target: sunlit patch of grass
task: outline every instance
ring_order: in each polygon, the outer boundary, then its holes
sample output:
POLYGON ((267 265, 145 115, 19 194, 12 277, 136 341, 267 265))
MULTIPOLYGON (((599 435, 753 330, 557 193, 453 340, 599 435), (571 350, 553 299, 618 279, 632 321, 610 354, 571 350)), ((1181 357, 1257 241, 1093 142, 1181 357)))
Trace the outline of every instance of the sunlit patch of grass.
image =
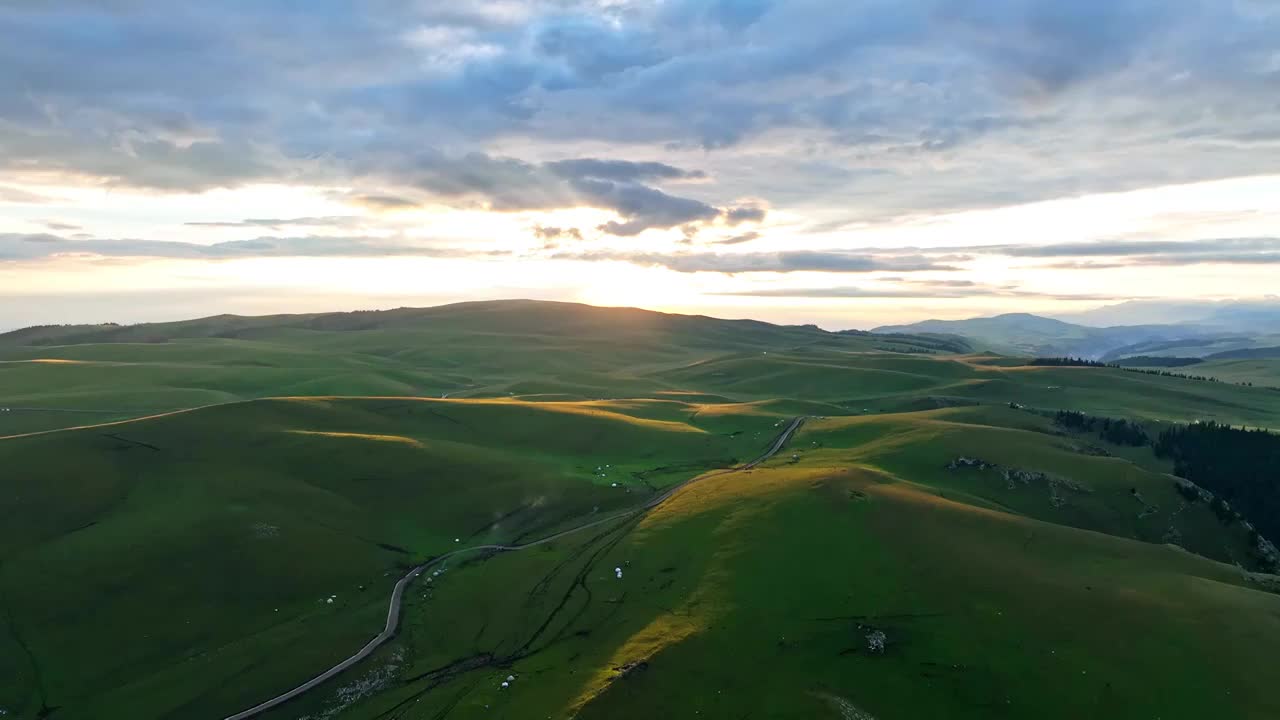
POLYGON ((35 358, 23 360, 10 360, 0 361, 7 364, 35 364, 58 365, 84 365, 105 364, 94 361, 88 361, 67 359, 49 358, 35 358))
POLYGON ((287 430, 288 433, 298 435, 321 436, 331 438, 339 438, 356 439, 379 442, 401 443, 417 447, 423 447, 422 443, 414 439, 398 435, 376 434, 345 432, 323 431, 293 430, 287 430))
POLYGON ((699 609, 700 603, 692 600, 677 612, 661 614, 627 640, 609 659, 605 665, 596 669, 577 697, 570 703, 567 714, 571 717, 598 696, 622 673, 642 662, 646 662, 664 649, 675 645, 704 630, 708 625, 704 607, 699 609))

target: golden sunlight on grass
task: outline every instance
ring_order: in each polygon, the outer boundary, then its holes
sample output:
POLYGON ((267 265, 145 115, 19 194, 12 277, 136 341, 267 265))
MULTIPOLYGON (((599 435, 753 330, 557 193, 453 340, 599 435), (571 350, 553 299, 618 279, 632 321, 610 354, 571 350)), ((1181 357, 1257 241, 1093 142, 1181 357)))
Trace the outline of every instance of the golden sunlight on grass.
POLYGON ((323 431, 287 430, 290 434, 366 440, 369 441, 407 444, 416 447, 423 447, 420 442, 411 438, 395 435, 323 431))
POLYGON ((5 363, 20 364, 24 363, 37 364, 46 364, 55 365, 59 364, 68 365, 81 365, 104 364, 93 361, 89 361, 49 358, 35 358, 36 359, 2 361, 5 363))

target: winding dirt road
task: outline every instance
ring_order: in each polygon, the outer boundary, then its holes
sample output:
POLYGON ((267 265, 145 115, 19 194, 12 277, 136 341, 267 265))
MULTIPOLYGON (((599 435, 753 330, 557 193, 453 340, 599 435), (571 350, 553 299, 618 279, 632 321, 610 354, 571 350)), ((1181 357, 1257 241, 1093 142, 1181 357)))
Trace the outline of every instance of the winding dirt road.
POLYGON ((481 545, 450 551, 414 568, 395 584, 391 597, 384 629, 356 653, 305 683, 244 711, 229 716, 224 720, 247 720, 300 696, 359 663, 396 635, 400 619, 402 600, 406 588, 425 571, 461 554, 477 552, 515 552, 546 544, 569 535, 604 524, 628 518, 655 508, 692 483, 710 477, 752 469, 776 455, 786 444, 803 423, 805 417, 794 418, 762 455, 747 464, 697 476, 678 484, 639 507, 567 529, 537 540, 515 545, 481 545))

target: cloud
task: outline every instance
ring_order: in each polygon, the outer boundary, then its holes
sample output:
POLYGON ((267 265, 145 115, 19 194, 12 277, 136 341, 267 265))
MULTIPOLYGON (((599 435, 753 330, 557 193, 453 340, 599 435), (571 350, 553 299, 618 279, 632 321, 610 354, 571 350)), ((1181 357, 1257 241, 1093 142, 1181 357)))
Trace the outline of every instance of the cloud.
POLYGON ((535 237, 549 243, 564 238, 570 239, 582 242, 583 238, 581 231, 576 228, 563 228, 557 227, 535 226, 534 231, 535 237))
POLYGON ((419 203, 411 199, 388 194, 357 194, 341 195, 340 198, 346 202, 377 211, 391 211, 418 208, 419 203))
POLYGON ((1280 252, 1262 252, 1258 253, 1211 253, 1181 256, 1152 256, 1139 259, 1130 264, 1139 265, 1170 266, 1208 264, 1257 265, 1280 264, 1280 252))
POLYGON ((1191 8, 1191 4, 1177 0, 1158 2, 1150 0, 1087 0, 1065 4, 1048 4, 1025 0, 989 0, 979 3, 952 0, 938 3, 938 14, 945 26, 970 39, 976 56, 1043 93, 1061 92, 1073 85, 1100 74, 1118 71, 1131 63, 1152 37, 1160 34, 1170 20, 1191 8))
POLYGON ((712 244, 723 245, 734 245, 752 241, 761 237, 761 234, 757 232, 748 232, 716 241, 712 244))
POLYGON ((25 204, 41 204, 51 202, 52 199, 42 195, 17 188, 0 185, 0 203, 25 204))
POLYGON ((975 285, 969 286, 959 286, 928 282, 912 287, 856 287, 852 286, 809 288, 775 288, 714 293, 715 295, 783 298, 850 299, 864 298, 957 299, 984 297, 1015 298, 1038 298, 1065 301, 1116 301, 1130 298, 1106 294, 1053 293, 1023 290, 1016 288, 975 285))
POLYGON ((35 260, 63 255, 93 255, 107 257, 132 257, 186 259, 228 259, 262 257, 378 257, 411 256, 450 258, 506 255, 506 252, 484 252, 466 249, 397 242, 378 238, 317 236, 267 237, 230 241, 207 245, 183 242, 130 239, 71 239, 49 234, 28 234, 0 233, 0 261, 18 261, 35 260))
POLYGON ((621 261, 641 265, 664 267, 681 273, 713 272, 730 274, 765 272, 789 273, 794 272, 862 273, 883 271, 906 272, 929 271, 952 271, 957 269, 920 256, 884 257, 835 252, 795 251, 768 253, 694 253, 670 254, 600 251, 584 253, 563 253, 552 255, 553 259, 588 261, 621 261))
MULTIPOLYGON (((1208 264, 1230 264, 1251 265, 1280 263, 1280 237, 1246 237, 1242 238, 1211 238, 1183 241, 1137 240, 1106 240, 1045 244, 1000 244, 953 247, 851 248, 842 251, 849 254, 924 258, 937 263, 954 263, 971 261, 979 257, 1009 257, 1013 258, 1055 260, 1035 267, 1063 270, 1091 270, 1151 266, 1174 266, 1208 264)), ((950 281, 962 286, 969 281, 950 281)))
POLYGON ((664 229, 696 222, 710 222, 720 216, 722 211, 697 200, 677 197, 646 186, 597 180, 592 178, 584 178, 574 181, 573 186, 586 201, 597 207, 604 207, 614 210, 625 218, 622 222, 610 221, 598 228, 615 236, 633 236, 652 228, 664 229))
POLYGON ((400 160, 385 176, 444 199, 498 211, 524 211, 582 207, 593 207, 616 212, 622 219, 605 223, 598 229, 616 236, 634 236, 650 229, 667 229, 693 223, 711 223, 727 212, 699 200, 672 195, 647 183, 664 180, 681 181, 706 178, 702 171, 681 169, 664 163, 581 158, 533 164, 517 158, 494 156, 478 152, 455 156, 431 150, 400 160))
POLYGON ((545 167, 554 174, 566 179, 591 178, 607 181, 625 183, 649 182, 659 180, 681 180, 706 178, 706 173, 699 170, 689 171, 658 162, 634 162, 615 160, 603 160, 591 158, 547 162, 545 167))
POLYGON ((82 226, 70 223, 59 221, 46 221, 42 223, 46 228, 52 231, 77 231, 84 230, 82 226))
MULTIPOLYGON (((957 249, 970 253, 1021 258, 1071 259, 1042 266, 1057 269, 1098 269, 1143 266, 1171 266, 1205 264, 1272 264, 1280 261, 1280 237, 1246 237, 1242 238, 1209 238, 1185 241, 1135 240, 1103 240, 1035 245, 981 245, 957 249), (1096 262, 1094 258, 1105 258, 1104 262, 1096 262)), ((924 253, 928 249, 916 249, 924 253)))
POLYGON ((1052 263, 1039 266, 1047 269, 1070 270, 1091 270, 1114 269, 1128 267, 1127 263, 1114 262, 1070 261, 1052 263))
POLYGON ((1016 257, 1083 257, 1190 256, 1220 253, 1231 251, 1280 251, 1280 238, 1257 237, 1253 238, 1219 238, 1188 241, 1099 240, 1095 241, 1034 245, 979 246, 970 249, 974 251, 990 252, 1016 257))
MULTIPOLYGON (((158 0, 51 0, 0 5, 0 170, 11 184, 18 174, 62 175, 92 184, 187 192, 265 182, 356 188, 370 206, 411 207, 424 192, 451 203, 533 207, 579 200, 570 185, 583 179, 675 192, 662 183, 701 182, 688 200, 727 210, 724 222, 735 222, 734 198, 765 197, 771 206, 847 212, 851 221, 997 205, 1087 193, 1273 172, 1280 162, 1274 50, 1280 19, 1269 3, 1186 0, 993 0, 977 3, 964 0, 672 0, 666 3, 527 0, 466 3, 163 3, 158 0), (583 148, 602 156, 675 158, 679 161, 585 168, 560 159, 583 148), (427 145, 442 149, 434 161, 411 167, 427 145), (525 159, 512 164, 490 157, 512 147, 525 159), (698 151, 700 170, 669 173, 698 151)), ((641 216, 617 220, 617 229, 631 233, 648 221, 641 216)))
POLYGON ((767 214, 767 210, 762 207, 753 205, 730 208, 725 213, 725 218, 728 225, 736 225, 747 222, 751 222, 758 223, 763 221, 767 214))
POLYGON ((236 221, 196 221, 183 223, 187 226, 200 227, 241 228, 266 228, 277 229, 290 226, 307 227, 344 227, 360 225, 366 221, 362 218, 357 216, 326 216, 322 217, 305 217, 281 219, 277 218, 253 218, 236 221))

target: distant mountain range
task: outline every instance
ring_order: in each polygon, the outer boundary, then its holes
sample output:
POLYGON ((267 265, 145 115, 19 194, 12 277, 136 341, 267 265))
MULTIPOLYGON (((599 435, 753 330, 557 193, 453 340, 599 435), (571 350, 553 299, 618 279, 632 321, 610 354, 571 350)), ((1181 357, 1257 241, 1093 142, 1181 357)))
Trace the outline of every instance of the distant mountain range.
POLYGON ((912 324, 875 328, 874 333, 931 334, 964 338, 979 347, 1007 354, 1046 356, 1071 356, 1112 361, 1134 356, 1214 358, 1241 357, 1271 357, 1280 355, 1280 300, 1244 303, 1170 302, 1166 303, 1144 302, 1125 303, 1071 316, 1076 322, 1023 313, 1017 313, 955 321, 929 320, 912 324), (1099 326, 1092 324, 1112 318, 1148 319, 1177 317, 1183 318, 1180 322, 1125 324, 1099 326))
POLYGON ((1066 322, 1093 327, 1138 326, 1151 325, 1206 325, 1225 330, 1240 330, 1280 332, 1280 297, 1251 301, 1131 301, 1073 314, 1059 314, 1052 316, 1066 322))

